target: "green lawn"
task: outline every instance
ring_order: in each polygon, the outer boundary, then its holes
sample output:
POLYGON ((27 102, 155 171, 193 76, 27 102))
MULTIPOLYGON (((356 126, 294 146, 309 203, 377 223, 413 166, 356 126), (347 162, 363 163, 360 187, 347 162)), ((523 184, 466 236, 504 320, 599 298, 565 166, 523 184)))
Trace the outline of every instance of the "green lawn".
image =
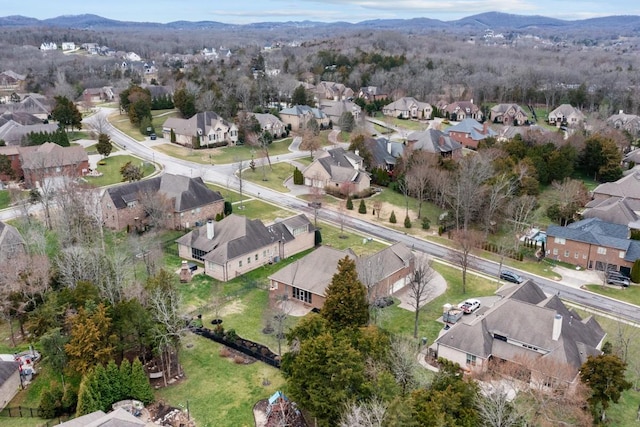
POLYGON ((181 362, 187 378, 176 385, 157 391, 156 396, 175 407, 189 407, 190 413, 199 427, 230 426, 254 426, 252 408, 257 401, 270 397, 275 391, 283 389, 284 380, 278 370, 259 362, 246 365, 236 364, 229 359, 219 356, 220 345, 208 339, 190 334, 184 339, 184 344, 181 354, 181 362), (263 385, 266 379, 268 386, 263 385))
POLYGON ((633 284, 629 287, 625 288, 618 286, 614 286, 608 285, 604 287, 600 284, 589 284, 584 287, 590 291, 598 294, 626 302, 636 305, 640 305, 640 285, 633 284))
POLYGON ((103 186, 110 185, 122 182, 122 177, 120 173, 120 170, 123 165, 130 161, 137 165, 144 163, 143 170, 143 174, 145 177, 150 175, 155 171, 155 167, 150 163, 144 162, 138 158, 128 155, 109 156, 103 160, 107 165, 98 165, 98 170, 104 174, 99 177, 84 177, 91 184, 98 187, 103 186))
MULTIPOLYGON (((138 126, 131 124, 127 115, 118 112, 111 115, 108 119, 111 124, 132 138, 138 141, 146 141, 147 136, 141 134, 138 126)), ((169 117, 175 117, 180 115, 176 110, 152 110, 152 123, 157 135, 162 133, 162 126, 169 117)))
POLYGON ((428 125, 424 123, 418 122, 420 121, 397 119, 399 118, 386 116, 381 116, 376 118, 394 126, 411 131, 416 131, 425 130, 428 125))
POLYGON ((10 206, 11 200, 10 194, 8 190, 0 190, 0 209, 4 209, 10 206))
POLYGON ((248 168, 243 171, 242 177, 246 180, 282 193, 289 192, 289 189, 284 185, 284 181, 293 174, 293 167, 288 163, 274 163, 271 167, 266 163, 263 164, 261 158, 256 164, 255 169, 248 168))
POLYGON ((85 131, 71 131, 67 133, 67 134, 69 141, 72 142, 81 139, 90 139, 90 135, 89 132, 85 131))

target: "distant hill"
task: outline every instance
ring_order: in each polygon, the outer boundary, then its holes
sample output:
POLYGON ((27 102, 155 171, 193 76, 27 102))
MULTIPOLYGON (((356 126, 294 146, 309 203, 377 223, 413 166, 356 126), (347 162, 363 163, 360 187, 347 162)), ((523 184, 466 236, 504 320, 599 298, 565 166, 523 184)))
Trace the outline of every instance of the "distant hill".
POLYGON ((133 29, 148 28, 190 30, 211 29, 261 30, 315 28, 321 30, 370 30, 374 29, 385 30, 393 30, 401 32, 439 30, 480 30, 489 28, 502 31, 509 30, 523 30, 536 28, 545 29, 561 29, 583 31, 591 29, 603 29, 633 31, 640 31, 640 16, 612 16, 571 21, 541 16, 516 15, 497 12, 488 12, 452 21, 444 21, 426 18, 400 19, 382 19, 362 21, 358 23, 338 22, 329 23, 313 21, 263 22, 240 25, 211 21, 178 21, 165 23, 118 21, 91 14, 77 15, 68 15, 42 20, 21 16, 0 17, 0 27, 56 27, 80 29, 133 29))

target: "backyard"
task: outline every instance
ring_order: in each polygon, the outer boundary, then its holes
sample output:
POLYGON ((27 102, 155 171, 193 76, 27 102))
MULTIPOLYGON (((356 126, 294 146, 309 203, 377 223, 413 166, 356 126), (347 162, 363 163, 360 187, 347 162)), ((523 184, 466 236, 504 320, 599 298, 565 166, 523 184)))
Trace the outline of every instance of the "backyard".
POLYGON ((141 161, 140 159, 129 155, 118 155, 105 158, 100 161, 106 163, 103 165, 98 164, 97 170, 104 175, 97 177, 87 176, 83 178, 90 184, 99 187, 115 184, 122 182, 122 177, 120 170, 127 162, 131 162, 136 165, 140 162, 142 166, 144 177, 151 175, 155 170, 155 166, 150 163, 141 161))
POLYGON ((3 209, 8 208, 11 202, 11 199, 9 190, 0 190, 0 209, 3 209))

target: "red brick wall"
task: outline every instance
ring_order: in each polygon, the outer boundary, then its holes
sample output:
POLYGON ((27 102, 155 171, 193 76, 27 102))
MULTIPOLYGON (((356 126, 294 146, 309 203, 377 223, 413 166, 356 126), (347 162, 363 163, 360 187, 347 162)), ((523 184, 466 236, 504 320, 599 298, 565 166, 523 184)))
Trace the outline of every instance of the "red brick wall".
POLYGON ((89 163, 87 159, 76 165, 63 165, 58 172, 57 168, 49 168, 44 170, 38 169, 30 169, 24 170, 24 182, 26 187, 31 188, 35 187, 35 183, 40 181, 44 178, 63 176, 72 177, 79 177, 83 175, 83 170, 88 171, 89 167, 89 163))
POLYGON ((550 236, 547 240, 547 257, 569 263, 580 267, 584 269, 595 269, 597 262, 618 266, 630 267, 634 264, 623 259, 625 258, 620 258, 620 250, 606 247, 606 254, 598 254, 598 246, 585 243, 568 240, 563 244, 556 242, 555 238, 550 236))

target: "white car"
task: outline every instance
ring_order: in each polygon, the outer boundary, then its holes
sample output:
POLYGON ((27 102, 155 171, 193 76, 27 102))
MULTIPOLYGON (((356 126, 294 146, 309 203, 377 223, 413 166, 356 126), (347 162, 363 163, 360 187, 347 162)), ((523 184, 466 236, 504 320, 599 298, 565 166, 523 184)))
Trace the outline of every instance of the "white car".
POLYGON ((479 300, 475 299, 468 299, 461 303, 460 303, 458 307, 466 314, 469 314, 473 312, 479 308, 481 304, 479 300))

